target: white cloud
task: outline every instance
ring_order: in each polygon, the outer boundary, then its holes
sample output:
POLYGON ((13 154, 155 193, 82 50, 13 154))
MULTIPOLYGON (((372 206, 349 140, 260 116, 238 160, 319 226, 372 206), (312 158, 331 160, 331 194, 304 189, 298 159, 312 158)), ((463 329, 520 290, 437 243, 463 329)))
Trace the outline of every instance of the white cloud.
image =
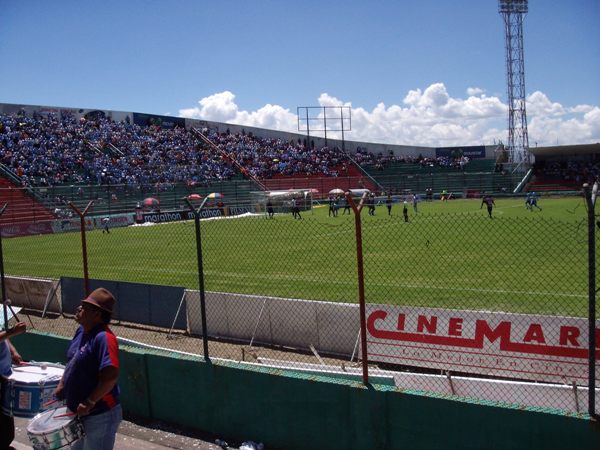
MULTIPOLYGON (((452 97, 443 83, 434 83, 423 90, 419 88, 408 91, 401 105, 386 106, 383 102, 378 103, 371 111, 326 93, 320 94, 317 101, 320 106, 352 106, 352 130, 344 133, 347 140, 423 146, 442 146, 491 144, 496 141, 507 141, 507 106, 498 96, 486 96, 483 88, 469 87, 466 98, 452 97)), ((547 145, 600 142, 600 107, 588 105, 565 106, 550 100, 546 94, 537 91, 527 96, 527 113, 530 144, 547 145)), ((254 111, 245 111, 238 109, 233 92, 225 91, 201 99, 196 107, 178 110, 180 116, 220 122, 225 122, 297 133, 298 123, 296 114, 281 106, 268 104, 254 111)), ((335 138, 337 133, 328 132, 328 137, 335 138)))
POLYGON ((187 109, 183 109, 179 111, 180 116, 184 117, 202 119, 221 122, 235 122, 239 113, 238 108, 234 101, 236 96, 228 90, 223 92, 214 94, 208 97, 203 98, 197 103, 201 106, 187 109))
POLYGON ((555 102, 551 102, 545 94, 539 91, 536 91, 526 97, 526 105, 528 117, 539 116, 559 116, 563 115, 567 112, 560 103, 555 102))
POLYGON ((467 94, 470 96, 475 96, 480 95, 485 93, 486 92, 482 89, 477 87, 469 87, 467 90, 467 94))

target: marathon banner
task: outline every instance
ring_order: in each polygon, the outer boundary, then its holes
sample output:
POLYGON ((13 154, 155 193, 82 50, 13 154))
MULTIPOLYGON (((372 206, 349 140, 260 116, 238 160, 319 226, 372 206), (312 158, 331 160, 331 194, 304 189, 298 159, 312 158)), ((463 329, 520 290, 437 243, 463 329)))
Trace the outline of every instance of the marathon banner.
POLYGON ((436 158, 440 157, 459 158, 463 156, 467 157, 471 159, 478 158, 485 158, 486 153, 485 150, 485 146, 466 146, 464 147, 441 147, 435 149, 435 154, 436 158))
POLYGON ((176 127, 185 128, 185 119, 177 117, 155 115, 139 113, 133 113, 133 118, 134 124, 141 126, 149 126, 153 125, 168 129, 171 129, 176 127))
MULTIPOLYGON (((161 223, 188 220, 194 220, 194 213, 188 210, 186 211, 169 211, 158 213, 143 213, 143 222, 161 223)), ((223 210, 217 208, 210 208, 200 211, 200 218, 224 217, 223 210)))
MULTIPOLYGON (((588 384, 588 322, 586 318, 532 315, 424 308, 411 308, 389 305, 367 304, 367 351, 369 360, 448 371, 482 374, 547 382, 569 383, 575 382, 580 386, 588 384)), ((596 324, 596 358, 600 359, 600 319, 596 324)), ((596 381, 600 383, 600 373, 596 372, 596 381)))
POLYGON ((54 232, 52 222, 42 222, 38 223, 30 223, 2 225, 1 230, 1 236, 8 238, 20 236, 36 235, 45 234, 50 234, 54 232))

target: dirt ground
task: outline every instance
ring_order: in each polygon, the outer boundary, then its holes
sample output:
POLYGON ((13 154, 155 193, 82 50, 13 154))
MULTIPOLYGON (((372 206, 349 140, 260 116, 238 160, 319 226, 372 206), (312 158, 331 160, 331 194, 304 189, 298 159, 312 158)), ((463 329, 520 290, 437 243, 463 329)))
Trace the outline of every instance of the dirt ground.
MULTIPOLYGON (((220 339, 210 339, 208 345, 210 358, 219 358, 236 361, 259 362, 261 358, 278 360, 288 362, 314 364, 326 364, 338 369, 356 365, 356 357, 352 364, 349 358, 342 358, 316 354, 310 349, 295 349, 283 347, 270 347, 254 344, 250 347, 250 342, 236 342, 220 339)), ((179 330, 172 330, 160 328, 120 322, 111 322, 110 327, 118 337, 131 340, 151 346, 199 355, 203 355, 203 342, 201 337, 193 336, 179 330)), ((39 313, 24 310, 19 313, 19 319, 27 324, 29 330, 34 329, 41 332, 45 332, 71 338, 77 326, 73 316, 49 315, 43 318, 39 313)))

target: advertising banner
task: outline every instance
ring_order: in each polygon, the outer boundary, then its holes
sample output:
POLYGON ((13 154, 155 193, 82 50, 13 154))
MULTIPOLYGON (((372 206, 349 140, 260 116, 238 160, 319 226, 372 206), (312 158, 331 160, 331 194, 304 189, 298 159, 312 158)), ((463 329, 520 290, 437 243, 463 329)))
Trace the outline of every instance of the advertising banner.
MULTIPOLYGON (((464 372, 540 381, 567 383, 576 382, 579 386, 588 384, 588 319, 567 317, 420 308, 408 308, 390 305, 367 304, 367 344, 369 360, 457 372, 464 372)), ((596 323, 596 357, 600 359, 600 321, 596 323)), ((596 381, 600 381, 598 372, 596 381)))
POLYGON ((3 225, 1 230, 2 236, 7 238, 19 236, 35 235, 44 234, 48 234, 53 233, 53 225, 49 222, 42 222, 38 223, 27 223, 17 224, 3 225))
POLYGON ((439 157, 460 158, 462 155, 471 159, 476 158, 485 158, 485 146, 465 146, 461 147, 443 147, 435 149, 435 156, 439 157))
POLYGON ((133 113, 134 124, 141 126, 147 126, 151 125, 158 126, 164 128, 171 129, 176 127, 185 128, 185 119, 177 117, 154 115, 150 114, 138 113, 133 113))
MULTIPOLYGON (((58 233, 72 231, 79 231, 81 228, 81 222, 79 218, 72 219, 65 219, 57 220, 52 223, 52 227, 55 233, 58 233)), ((94 219, 90 217, 86 217, 84 220, 86 230, 94 230, 94 219)))
POLYGON ((231 206, 233 207, 228 207, 228 215, 232 216, 245 214, 248 213, 253 213, 254 211, 254 206, 231 206))
MULTIPOLYGON (((171 211, 151 213, 143 213, 143 222, 149 222, 158 223, 188 220, 194 220, 194 214, 188 210, 186 211, 171 211)), ((223 213, 221 209, 215 208, 210 208, 204 209, 200 212, 200 218, 222 217, 223 213)))

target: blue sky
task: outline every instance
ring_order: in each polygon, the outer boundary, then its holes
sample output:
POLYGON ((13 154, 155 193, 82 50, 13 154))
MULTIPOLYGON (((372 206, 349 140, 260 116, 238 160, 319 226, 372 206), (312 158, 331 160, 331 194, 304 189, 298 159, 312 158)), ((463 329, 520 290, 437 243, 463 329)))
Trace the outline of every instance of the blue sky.
MULTIPOLYGON (((66 1, 0 0, 0 102, 120 110, 185 116, 292 131, 297 130, 296 107, 352 105, 352 128, 345 139, 430 146, 489 144, 506 138, 506 83, 503 23, 496 0, 418 1, 268 1, 140 0, 66 1)), ((527 105, 530 146, 600 142, 600 0, 530 0, 524 28, 527 105)))

